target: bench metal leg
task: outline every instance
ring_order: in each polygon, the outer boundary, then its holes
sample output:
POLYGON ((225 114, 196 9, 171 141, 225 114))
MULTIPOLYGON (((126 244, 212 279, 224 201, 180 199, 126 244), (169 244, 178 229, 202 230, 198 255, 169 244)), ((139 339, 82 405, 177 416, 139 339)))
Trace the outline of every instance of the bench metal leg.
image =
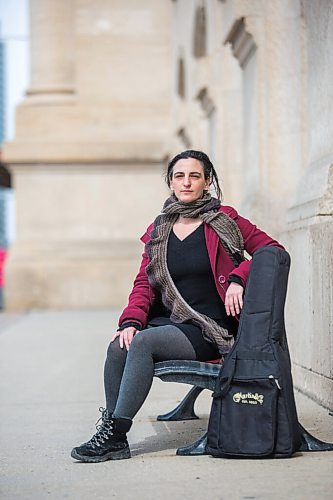
POLYGON ((204 389, 200 387, 194 386, 186 395, 178 406, 166 414, 160 415, 157 418, 158 421, 174 421, 189 420, 198 419, 198 418, 194 411, 194 405, 196 400, 199 395, 204 389))
POLYGON ((206 454, 207 436, 207 431, 206 433, 193 443, 187 446, 183 447, 177 449, 176 454, 182 456, 189 456, 202 455, 206 454))
POLYGON ((312 435, 299 423, 299 427, 301 432, 301 437, 302 443, 299 451, 305 452, 310 451, 333 451, 333 443, 327 443, 320 440, 316 438, 312 435))

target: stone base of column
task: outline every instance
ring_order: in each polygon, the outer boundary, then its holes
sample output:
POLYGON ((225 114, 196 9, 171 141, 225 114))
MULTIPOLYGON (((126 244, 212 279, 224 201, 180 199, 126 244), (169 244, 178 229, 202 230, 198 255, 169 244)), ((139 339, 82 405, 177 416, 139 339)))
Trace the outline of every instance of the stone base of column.
POLYGON ((100 244, 93 244, 87 240, 68 245, 66 241, 45 245, 40 245, 25 243, 18 243, 11 249, 6 268, 6 280, 4 305, 7 311, 21 311, 33 309, 77 309, 125 307, 129 292, 138 268, 142 249, 137 241, 125 241, 116 243, 111 241, 100 244))
POLYGON ((332 325, 333 311, 332 288, 333 262, 332 256, 333 244, 333 217, 328 215, 314 217, 293 223, 290 228, 281 238, 292 257, 291 269, 286 310, 286 326, 291 353, 294 364, 293 372, 295 386, 315 400, 329 408, 333 409, 333 387, 332 372, 333 368, 332 343, 332 325))
POLYGON ((313 371, 306 368, 293 363, 293 380, 295 387, 315 401, 327 408, 331 410, 333 409, 333 379, 313 371))
POLYGON ((9 311, 21 311, 36 308, 100 308, 121 307, 125 305, 140 263, 143 246, 139 239, 160 210, 167 193, 162 180, 163 163, 146 161, 139 165, 128 162, 99 165, 11 165, 14 179, 17 213, 17 229, 18 239, 10 249, 6 266, 5 309, 9 311))

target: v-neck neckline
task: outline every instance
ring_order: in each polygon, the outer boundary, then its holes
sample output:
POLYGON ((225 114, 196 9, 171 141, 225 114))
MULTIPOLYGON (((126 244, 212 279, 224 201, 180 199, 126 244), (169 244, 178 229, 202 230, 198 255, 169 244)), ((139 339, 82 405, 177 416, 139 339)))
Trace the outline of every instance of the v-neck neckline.
POLYGON ((182 243, 195 233, 203 224, 204 223, 200 223, 196 228, 187 235, 184 239, 180 239, 176 234, 174 231, 174 228, 172 228, 172 232, 175 237, 176 238, 178 242, 182 243))

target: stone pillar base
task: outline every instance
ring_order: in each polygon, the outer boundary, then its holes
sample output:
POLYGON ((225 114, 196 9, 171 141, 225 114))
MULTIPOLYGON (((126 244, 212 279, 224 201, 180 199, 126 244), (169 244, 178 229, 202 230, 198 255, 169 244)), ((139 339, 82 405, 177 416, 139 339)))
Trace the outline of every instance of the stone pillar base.
POLYGON ((293 362, 293 381, 296 388, 323 406, 331 410, 333 409, 333 380, 319 373, 314 372, 308 368, 302 367, 293 362))
POLYGON ((143 246, 139 239, 161 208, 167 193, 162 177, 163 162, 147 161, 138 165, 127 162, 98 165, 89 164, 79 165, 12 165, 17 203, 17 225, 19 238, 10 249, 6 269, 5 308, 9 311, 20 311, 35 308, 99 308, 122 307, 126 305, 128 296, 140 262, 143 246))
POLYGON ((315 400, 328 408, 333 409, 333 381, 332 377, 333 369, 332 335, 333 313, 332 283, 333 269, 333 217, 329 215, 314 217, 293 223, 281 239, 284 243, 292 258, 286 310, 286 326, 291 353, 294 364, 293 372, 295 386, 315 400))
POLYGON ((44 308, 59 309, 120 308, 125 306, 131 286, 138 269, 142 249, 137 241, 124 241, 120 243, 115 243, 111 241, 100 244, 94 244, 82 241, 73 245, 64 242, 38 248, 28 244, 18 244, 11 249, 6 268, 7 283, 5 289, 5 307, 7 311, 20 311, 44 308))

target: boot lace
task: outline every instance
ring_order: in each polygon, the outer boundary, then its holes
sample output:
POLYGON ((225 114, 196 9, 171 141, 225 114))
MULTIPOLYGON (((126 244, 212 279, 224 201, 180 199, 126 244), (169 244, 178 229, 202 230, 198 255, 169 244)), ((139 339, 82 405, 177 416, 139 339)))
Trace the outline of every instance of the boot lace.
POLYGON ((110 414, 106 408, 100 407, 99 410, 102 414, 95 424, 97 432, 95 434, 88 442, 93 448, 99 447, 106 442, 113 433, 113 421, 110 414), (99 425, 100 420, 103 422, 99 425))

